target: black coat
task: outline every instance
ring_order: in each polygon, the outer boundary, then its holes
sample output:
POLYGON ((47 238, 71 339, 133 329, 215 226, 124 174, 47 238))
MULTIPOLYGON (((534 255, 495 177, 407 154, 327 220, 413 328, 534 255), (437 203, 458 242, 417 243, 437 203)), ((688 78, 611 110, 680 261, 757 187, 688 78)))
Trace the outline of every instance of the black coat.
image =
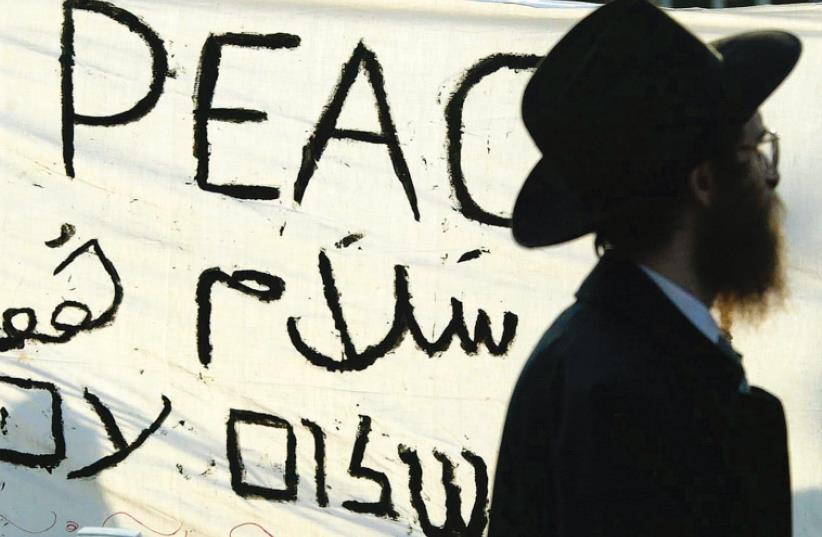
POLYGON ((492 498, 489 537, 592 537, 596 536, 655 537, 789 537, 791 533, 790 490, 784 414, 779 399, 754 386, 748 394, 738 391, 743 372, 734 354, 710 342, 667 298, 651 279, 635 266, 607 253, 577 291, 577 302, 565 311, 548 330, 522 371, 511 400, 502 439, 492 498))

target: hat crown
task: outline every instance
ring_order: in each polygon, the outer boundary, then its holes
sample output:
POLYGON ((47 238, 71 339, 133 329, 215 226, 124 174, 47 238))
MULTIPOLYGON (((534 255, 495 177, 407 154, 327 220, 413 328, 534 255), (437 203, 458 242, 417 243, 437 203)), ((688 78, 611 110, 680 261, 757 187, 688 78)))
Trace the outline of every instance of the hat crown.
POLYGON ((628 181, 636 188, 652 187, 646 182, 657 175, 688 167, 705 157, 716 141, 718 109, 721 98, 721 56, 656 7, 643 0, 617 0, 598 9, 575 26, 546 56, 528 84, 523 99, 523 116, 527 129, 546 158, 550 158, 570 183, 563 186, 583 192, 594 191, 604 192, 628 181))
POLYGON ((670 195, 689 169, 715 155, 721 141, 737 131, 792 70, 802 49, 798 38, 784 31, 750 31, 706 45, 658 8, 643 0, 616 0, 595 10, 571 29, 544 58, 530 80, 523 97, 522 110, 525 126, 544 156, 530 174, 518 195, 512 217, 512 231, 517 242, 530 247, 562 243, 595 230, 614 215, 628 216, 636 205, 670 195))

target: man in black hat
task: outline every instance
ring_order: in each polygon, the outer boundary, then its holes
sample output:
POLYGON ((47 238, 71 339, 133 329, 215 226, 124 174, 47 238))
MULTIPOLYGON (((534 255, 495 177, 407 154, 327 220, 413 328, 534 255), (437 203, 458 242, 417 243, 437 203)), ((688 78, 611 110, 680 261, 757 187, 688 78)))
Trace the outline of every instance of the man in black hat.
POLYGON ((523 119, 544 156, 523 185, 514 209, 512 224, 515 240, 528 247, 553 245, 593 232, 600 261, 576 293, 577 301, 551 325, 525 366, 511 399, 500 449, 491 508, 489 537, 659 536, 664 537, 791 536, 790 489, 784 413, 777 398, 746 382, 740 359, 709 313, 715 305, 726 323, 735 313, 758 318, 784 294, 780 217, 783 209, 774 189, 778 181, 778 137, 764 127, 758 108, 795 66, 801 47, 795 35, 773 31, 741 34, 706 45, 657 8, 642 0, 615 0, 583 19, 551 50, 535 72, 523 97, 523 119))

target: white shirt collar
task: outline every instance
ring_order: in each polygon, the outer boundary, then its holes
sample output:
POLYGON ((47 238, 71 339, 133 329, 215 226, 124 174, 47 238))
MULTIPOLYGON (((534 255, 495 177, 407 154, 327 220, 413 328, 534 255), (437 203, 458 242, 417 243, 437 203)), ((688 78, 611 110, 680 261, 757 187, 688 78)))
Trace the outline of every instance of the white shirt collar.
POLYGON ((711 341, 715 343, 719 340, 722 332, 706 306, 692 295, 660 274, 645 266, 638 266, 648 275, 667 297, 686 317, 693 325, 711 341))

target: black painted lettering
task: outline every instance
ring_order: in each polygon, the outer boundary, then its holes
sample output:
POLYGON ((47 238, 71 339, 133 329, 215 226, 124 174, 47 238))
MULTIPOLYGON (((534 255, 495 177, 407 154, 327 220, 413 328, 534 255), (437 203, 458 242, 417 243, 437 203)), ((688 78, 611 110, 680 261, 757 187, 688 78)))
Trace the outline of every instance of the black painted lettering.
POLYGON ((387 476, 383 473, 362 465, 371 429, 371 417, 360 414, 360 421, 348 473, 353 477, 371 480, 379 485, 381 490, 379 500, 375 502, 362 502, 354 500, 347 500, 342 503, 343 507, 354 512, 367 514, 394 519, 398 518, 398 514, 394 509, 391 496, 391 486, 387 476))
POLYGON ((326 507, 329 501, 326 486, 325 453, 325 441, 326 435, 319 425, 307 419, 303 418, 301 422, 304 426, 310 430, 314 439, 315 469, 316 501, 320 507, 326 507))
POLYGON ((493 340, 488 314, 481 308, 478 312, 472 339, 465 322, 462 302, 455 298, 451 298, 451 319, 438 338, 432 341, 426 338, 416 319, 409 289, 407 267, 395 265, 395 305, 393 322, 385 337, 378 343, 368 346, 362 351, 357 350, 351 338, 340 301, 340 297, 329 258, 322 250, 319 255, 319 270, 323 285, 325 299, 343 346, 343 359, 339 360, 321 353, 306 343, 297 327, 298 317, 288 317, 287 326, 290 339, 295 349, 313 364, 331 371, 361 371, 372 365, 400 344, 406 332, 410 333, 418 347, 430 356, 446 351, 455 337, 459 339, 461 348, 468 354, 478 353, 480 343, 484 343, 492 355, 502 355, 507 353, 515 335, 519 317, 510 312, 505 312, 503 319, 503 331, 498 343, 493 340))
POLYGON ((448 161, 449 176, 454 194, 460 206, 460 210, 466 218, 489 225, 505 227, 510 226, 510 219, 490 213, 479 206, 472 197, 467 187, 462 167, 463 107, 469 92, 485 77, 503 68, 518 70, 534 69, 542 57, 534 55, 510 54, 494 54, 483 59, 467 70, 461 81, 446 106, 445 115, 447 127, 448 161))
POLYGON ((237 123, 250 122, 261 122, 267 120, 267 114, 263 111, 239 108, 213 108, 212 104, 220 67, 222 48, 228 46, 271 49, 294 48, 299 46, 300 38, 295 35, 283 33, 269 34, 228 33, 219 35, 210 35, 206 40, 202 50, 194 96, 194 155, 197 160, 196 182, 201 189, 211 192, 221 193, 238 199, 278 199, 280 190, 276 187, 253 185, 229 184, 220 185, 209 183, 209 169, 210 147, 208 139, 208 121, 213 120, 237 123))
POLYGON ((162 39, 143 21, 133 14, 110 3, 98 0, 63 0, 63 23, 61 41, 61 58, 62 126, 63 158, 66 175, 75 177, 74 158, 74 129, 75 125, 106 126, 122 125, 139 120, 151 111, 161 96, 168 69, 167 53, 162 39), (85 10, 103 15, 122 25, 139 36, 149 48, 152 59, 152 80, 145 96, 127 110, 116 114, 104 116, 93 116, 76 113, 74 105, 74 83, 73 79, 74 63, 74 10, 85 10))
POLYGON ((290 423, 280 417, 246 410, 230 409, 229 418, 227 424, 227 456, 231 477, 231 486, 235 493, 242 497, 258 497, 276 501, 296 501, 297 497, 299 477, 297 473, 296 462, 296 437, 290 423), (284 475, 286 489, 274 489, 245 482, 245 470, 237 427, 237 423, 242 423, 275 428, 285 429, 287 433, 287 452, 284 475))
POLYGON ((0 382, 16 386, 25 390, 44 390, 49 393, 51 400, 51 434, 54 447, 53 452, 44 454, 28 453, 7 449, 0 449, 0 460, 11 464, 35 468, 43 468, 50 472, 66 458, 66 451, 62 413, 62 400, 56 386, 52 383, 5 376, 0 376, 0 382))
POLYGON ((356 349, 350 336, 340 301, 340 295, 336 285, 330 260, 324 252, 320 252, 319 259, 319 269, 323 285, 326 302, 331 314, 343 345, 344 359, 338 360, 322 354, 305 343, 297 327, 297 318, 291 316, 287 322, 287 328, 292 344, 301 354, 313 364, 327 369, 331 371, 358 371, 363 370, 373 364, 378 359, 399 345, 404 331, 401 321, 395 306, 394 322, 385 337, 379 343, 369 346, 361 352, 356 349))
POLYGON ((158 430, 171 411, 171 402, 165 395, 161 395, 163 407, 158 416, 147 428, 140 432, 134 442, 128 443, 125 439, 111 412, 96 395, 92 393, 86 388, 83 396, 95 411, 103 424, 109 439, 116 451, 80 469, 68 473, 67 478, 73 479, 93 476, 104 470, 115 466, 124 460, 144 443, 152 434, 158 430))
POLYGON ((467 450, 463 450, 462 456, 474 467, 476 494, 469 521, 466 525, 461 513, 462 500, 460 487, 454 483, 454 465, 446 455, 435 450, 434 457, 442 464, 442 480, 446 496, 446 520, 442 526, 435 526, 431 523, 422 493, 422 468, 416 451, 400 444, 398 451, 401 460, 409 466, 409 487, 412 505, 417 513, 423 533, 428 537, 481 537, 488 522, 488 483, 487 468, 482 458, 467 450))
POLYGON ((280 298, 285 289, 285 283, 281 278, 262 272, 251 270, 245 270, 235 271, 230 275, 213 266, 202 272, 198 281, 195 298, 197 305, 197 320, 196 337, 199 361, 207 368, 212 358, 211 329, 211 314, 212 310, 211 297, 213 286, 219 282, 246 295, 252 296, 263 302, 271 302, 280 298), (249 286, 248 282, 257 286, 255 287, 249 286))
POLYGON ((352 140, 369 143, 384 144, 387 148, 397 177, 402 185, 415 219, 419 222, 420 216, 417 204, 417 199, 410 172, 402 152, 396 130, 392 119, 385 89, 382 68, 375 54, 360 41, 350 59, 343 67, 340 79, 329 103, 324 109, 313 132, 303 150, 302 162, 294 187, 294 200, 301 204, 309 182, 315 171, 330 138, 352 140), (337 128, 337 121, 349 91, 356 79, 361 65, 363 66, 375 96, 381 132, 374 132, 337 128))

